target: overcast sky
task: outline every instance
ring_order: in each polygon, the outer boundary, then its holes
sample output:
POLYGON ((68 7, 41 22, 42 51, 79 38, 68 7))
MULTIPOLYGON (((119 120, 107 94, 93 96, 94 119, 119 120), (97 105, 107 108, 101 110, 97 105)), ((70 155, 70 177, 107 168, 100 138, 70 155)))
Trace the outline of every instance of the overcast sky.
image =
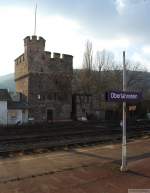
MULTIPOLYGON (((46 49, 47 51, 64 53, 74 55, 74 68, 81 68, 84 49, 86 40, 92 40, 94 51, 105 49, 114 52, 116 59, 121 61, 122 51, 126 49, 126 54, 129 59, 140 62, 150 70, 150 4, 150 0, 38 0, 37 25, 37 35, 46 38, 46 49)), ((3 75, 14 72, 14 59, 23 53, 24 49, 23 44, 23 39, 29 35, 33 35, 34 27, 34 9, 35 1, 29 0, 22 1, 16 0, 6 0, 0 3, 0 75, 3 75)))

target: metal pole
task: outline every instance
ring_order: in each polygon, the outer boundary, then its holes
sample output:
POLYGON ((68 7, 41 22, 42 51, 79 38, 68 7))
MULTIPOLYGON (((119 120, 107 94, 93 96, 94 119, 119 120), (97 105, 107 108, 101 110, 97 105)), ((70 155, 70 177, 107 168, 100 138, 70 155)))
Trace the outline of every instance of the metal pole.
POLYGON ((36 1, 35 10, 35 19, 34 23, 35 21, 34 26, 34 35, 36 35, 36 31, 37 23, 37 3, 36 1))
MULTIPOLYGON (((127 152, 126 137, 126 102, 123 102, 123 129, 122 144, 122 164, 120 170, 123 172, 127 171, 127 152)), ((123 91, 126 91, 126 71, 125 56, 125 51, 123 51, 123 91)))

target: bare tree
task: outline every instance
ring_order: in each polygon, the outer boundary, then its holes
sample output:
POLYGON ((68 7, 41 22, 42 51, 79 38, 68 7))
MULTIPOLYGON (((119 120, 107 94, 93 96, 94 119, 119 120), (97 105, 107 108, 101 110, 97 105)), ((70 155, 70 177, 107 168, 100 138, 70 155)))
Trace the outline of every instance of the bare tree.
POLYGON ((83 60, 83 69, 85 69, 89 71, 91 71, 93 68, 93 53, 92 46, 92 42, 90 42, 89 40, 86 42, 84 55, 83 60))
POLYGON ((109 52, 105 50, 101 50, 103 51, 97 51, 96 54, 94 66, 94 69, 98 71, 98 72, 107 70, 111 69, 114 63, 114 57, 113 53, 109 52))
POLYGON ((86 43, 84 55, 83 60, 83 67, 80 73, 81 85, 82 88, 84 93, 90 93, 92 92, 94 83, 92 82, 94 81, 93 76, 93 57, 92 42, 89 41, 89 39, 86 43))
MULTIPOLYGON (((143 76, 146 71, 142 66, 141 64, 127 61, 126 65, 127 83, 127 89, 130 90, 142 90, 143 87, 144 89, 144 76, 143 76)), ((122 90, 123 67, 122 64, 117 64, 116 66, 114 65, 112 69, 106 72, 105 73, 105 77, 108 77, 104 80, 107 81, 107 86, 106 86, 108 90, 111 89, 122 90)))
MULTIPOLYGON (((122 72, 123 67, 122 63, 117 62, 115 61, 113 53, 106 50, 98 51, 96 53, 95 57, 93 57, 93 53, 92 44, 89 40, 86 43, 84 55, 83 60, 83 67, 81 71, 80 69, 80 74, 79 78, 80 80, 80 84, 79 82, 81 92, 88 94, 93 94, 100 95, 100 100, 102 99, 101 95, 104 95, 105 92, 109 90, 122 90, 122 72)), ((145 87, 143 74, 145 70, 140 63, 138 63, 132 62, 127 60, 126 67, 127 65, 127 88, 130 90, 144 90, 145 87)))
POLYGON ((144 87, 144 81, 143 83, 144 79, 143 74, 145 74, 147 70, 140 64, 142 63, 136 62, 138 63, 132 62, 128 60, 126 64, 127 72, 127 87, 130 91, 130 89, 142 90, 144 87))
POLYGON ((94 77, 96 81, 96 94, 99 94, 104 93, 106 89, 110 86, 109 83, 111 82, 113 75, 115 67, 114 57, 113 53, 110 52, 105 50, 100 51, 102 52, 98 51, 96 54, 95 61, 94 65, 95 75, 94 77))

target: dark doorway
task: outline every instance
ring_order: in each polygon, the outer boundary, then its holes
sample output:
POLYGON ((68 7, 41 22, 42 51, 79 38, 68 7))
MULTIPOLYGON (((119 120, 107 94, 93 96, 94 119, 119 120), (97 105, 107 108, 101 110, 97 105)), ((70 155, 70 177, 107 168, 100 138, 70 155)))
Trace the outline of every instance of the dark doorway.
POLYGON ((47 112, 47 121, 53 121, 53 110, 52 109, 48 109, 47 112))
POLYGON ((76 120, 77 116, 76 118, 77 114, 77 100, 76 102, 77 98, 76 94, 73 94, 72 97, 72 109, 71 118, 74 120, 76 120))

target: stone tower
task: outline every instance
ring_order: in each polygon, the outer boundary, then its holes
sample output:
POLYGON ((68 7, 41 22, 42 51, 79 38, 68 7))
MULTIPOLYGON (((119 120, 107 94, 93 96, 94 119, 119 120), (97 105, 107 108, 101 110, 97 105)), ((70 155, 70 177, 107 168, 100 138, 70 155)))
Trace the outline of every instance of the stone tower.
POLYGON ((52 57, 50 52, 45 51, 45 40, 41 37, 37 38, 37 36, 33 36, 31 37, 27 36, 24 40, 24 53, 15 60, 15 71, 16 91, 22 93, 24 98, 29 104, 29 117, 32 118, 36 121, 57 120, 63 120, 70 119, 71 115, 72 103, 72 85, 73 63, 73 56, 64 54, 54 53, 52 57))

